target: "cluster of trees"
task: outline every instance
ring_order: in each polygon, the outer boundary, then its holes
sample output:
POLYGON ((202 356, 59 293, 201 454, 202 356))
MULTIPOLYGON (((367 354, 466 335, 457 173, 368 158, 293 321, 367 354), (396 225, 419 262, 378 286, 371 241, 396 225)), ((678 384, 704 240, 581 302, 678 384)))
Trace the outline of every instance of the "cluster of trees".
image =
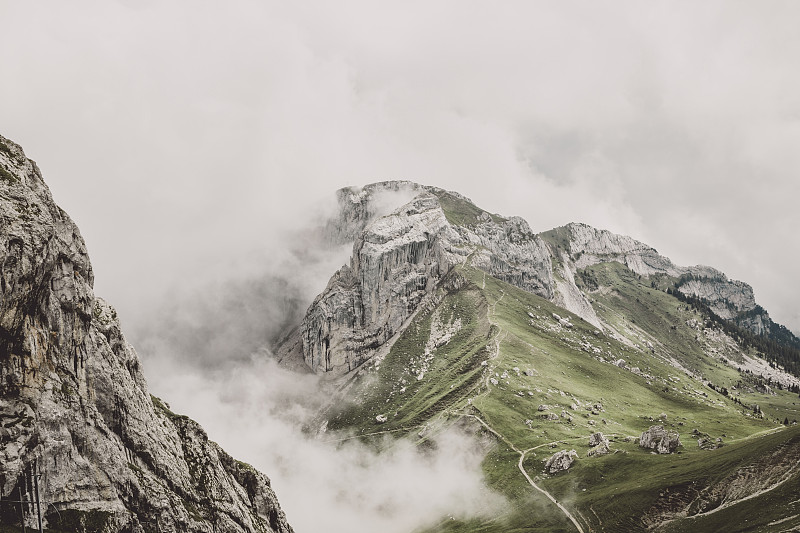
POLYGON ((694 280, 710 282, 727 282, 728 280, 726 276, 722 275, 697 275, 690 273, 682 274, 675 283, 675 287, 677 288, 689 282, 694 280))
MULTIPOLYGON (((713 383, 709 382, 707 385, 708 387, 725 396, 729 396, 729 392, 727 388, 726 387, 718 386, 714 385, 713 383)), ((736 398, 734 398, 734 401, 736 401, 736 398)))
POLYGON ((675 283, 675 290, 668 288, 667 292, 681 301, 694 307, 708 317, 706 327, 718 326, 728 335, 745 347, 754 349, 762 353, 765 359, 783 367, 788 372, 800 377, 800 341, 785 327, 772 323, 772 330, 777 330, 778 334, 769 336, 757 335, 750 331, 741 327, 732 321, 724 320, 711 310, 709 306, 700 298, 682 293, 678 290, 679 284, 675 283))

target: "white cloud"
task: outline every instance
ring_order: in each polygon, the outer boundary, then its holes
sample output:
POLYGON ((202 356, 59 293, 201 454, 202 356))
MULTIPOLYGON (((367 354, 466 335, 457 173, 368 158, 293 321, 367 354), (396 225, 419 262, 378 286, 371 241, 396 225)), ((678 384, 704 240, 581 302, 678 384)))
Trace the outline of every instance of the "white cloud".
POLYGON ((318 390, 316 376, 302 376, 279 368, 270 360, 260 358, 234 363, 226 371, 212 374, 177 365, 174 360, 162 358, 146 362, 151 371, 157 369, 152 385, 169 389, 171 408, 179 412, 190 412, 203 426, 214 429, 211 436, 233 455, 246 460, 268 474, 289 521, 298 533, 320 531, 348 533, 404 533, 423 526, 429 526, 446 517, 498 516, 505 508, 506 500, 485 486, 480 464, 485 452, 471 436, 453 429, 436 436, 433 446, 421 451, 408 441, 385 438, 381 452, 356 440, 335 441, 336 434, 315 439, 303 434, 300 428, 328 396, 318 390))
POLYGON ((288 4, 240 0, 223 7, 211 2, 131 3, 85 2, 4 5, 3 55, 2 116, 5 134, 21 142, 42 165, 58 200, 76 217, 90 244, 98 276, 98 288, 128 315, 153 305, 166 288, 204 268, 217 277, 224 261, 269 249, 272 232, 303 216, 308 196, 319 196, 341 186, 392 178, 412 179, 459 190, 493 211, 524 216, 539 230, 577 219, 641 238, 684 264, 706 262, 753 284, 760 300, 778 320, 800 329, 794 303, 799 295, 785 286, 797 261, 798 126, 800 37, 795 30, 797 4, 775 2, 769 10, 747 3, 512 2, 498 6, 474 2, 408 3, 395 7, 367 2, 288 4))

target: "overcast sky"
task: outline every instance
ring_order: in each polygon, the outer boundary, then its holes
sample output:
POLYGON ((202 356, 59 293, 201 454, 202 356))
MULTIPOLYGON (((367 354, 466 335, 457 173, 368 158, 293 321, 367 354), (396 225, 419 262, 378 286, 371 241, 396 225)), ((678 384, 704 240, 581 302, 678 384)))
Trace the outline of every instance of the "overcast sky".
MULTIPOLYGON (((286 236, 294 227, 309 225, 321 203, 337 188, 389 179, 409 179, 461 192, 489 211, 525 217, 537 232, 576 220, 644 240, 680 265, 708 264, 753 285, 757 299, 776 320, 799 332, 800 185, 800 2, 532 2, 326 2, 85 0, 32 2, 0 1, 0 133, 20 143, 39 164, 57 202, 76 220, 88 245, 96 275, 96 292, 118 308, 130 340, 147 354, 158 354, 161 345, 188 352, 145 362, 150 387, 211 428, 208 433, 249 460, 248 438, 230 429, 243 400, 230 400, 230 391, 205 373, 207 362, 188 368, 191 358, 227 357, 235 337, 243 355, 254 347, 262 314, 275 321, 269 301, 247 301, 248 320, 207 328, 215 307, 234 306, 242 294, 273 295, 282 278, 265 278, 265 273, 298 271, 305 257, 313 267, 293 289, 292 299, 312 298, 345 257, 298 254, 298 240, 286 236), (187 324, 229 336, 193 337, 187 324), (198 391, 206 391, 204 407, 196 402, 198 391)), ((252 460, 273 475, 282 463, 252 460)), ((295 528, 306 517, 294 510, 295 528)), ((343 521, 340 531, 356 531, 343 521)))
POLYGON ((345 185, 397 178, 410 179, 460 191, 491 212, 524 216, 537 231, 577 220, 642 239, 680 264, 709 264, 753 285, 758 299, 778 321, 800 330, 797 281, 800 175, 800 5, 796 2, 507 2, 270 2, 133 1, 11 2, 0 0, 0 128, 38 161, 57 200, 78 223, 89 246, 97 276, 97 290, 132 320, 172 285, 211 276, 269 250, 274 233, 308 214, 307 200, 345 185))

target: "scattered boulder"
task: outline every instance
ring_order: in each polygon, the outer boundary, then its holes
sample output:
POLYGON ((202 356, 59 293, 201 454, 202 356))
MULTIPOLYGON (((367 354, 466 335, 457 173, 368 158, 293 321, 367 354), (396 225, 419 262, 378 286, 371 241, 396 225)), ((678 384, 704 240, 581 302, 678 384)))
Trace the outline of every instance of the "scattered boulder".
POLYGON ((771 387, 765 384, 756 384, 755 387, 756 392, 763 394, 771 395, 775 395, 776 394, 771 387))
POLYGON ((382 414, 378 415, 375 418, 378 423, 383 423, 387 422, 388 418, 386 415, 382 414))
POLYGON ((626 366, 626 362, 624 359, 620 358, 621 359, 618 359, 613 363, 614 365, 619 367, 620 368, 625 368, 626 366))
POLYGON ((563 450, 557 452, 549 458, 547 460, 545 464, 545 473, 554 474, 558 472, 568 470, 572 465, 574 461, 578 456, 577 452, 574 449, 569 451, 563 450))
POLYGON ((609 444, 607 439, 596 446, 592 448, 587 452, 587 456, 600 456, 605 455, 610 453, 611 451, 609 444))
POLYGON ((545 411, 549 409, 550 408, 549 406, 544 404, 540 404, 537 409, 539 410, 537 411, 545 411))
POLYGON ((604 442, 608 445, 608 439, 604 436, 602 432, 596 432, 589 436, 589 443, 588 443, 590 447, 594 447, 604 442))
POLYGON ((650 427, 647 431, 643 432, 639 440, 639 446, 646 449, 650 449, 660 454, 666 454, 673 453, 681 444, 678 433, 669 433, 663 426, 655 425, 650 427))

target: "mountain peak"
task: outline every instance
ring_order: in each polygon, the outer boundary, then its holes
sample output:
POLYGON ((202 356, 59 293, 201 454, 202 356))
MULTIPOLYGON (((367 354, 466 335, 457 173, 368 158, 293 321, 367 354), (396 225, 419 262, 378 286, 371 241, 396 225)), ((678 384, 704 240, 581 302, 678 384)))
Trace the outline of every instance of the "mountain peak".
MULTIPOLYGON (((680 267, 645 243, 582 223, 572 223, 536 235, 522 217, 506 217, 486 212, 462 194, 409 181, 382 181, 359 187, 346 187, 337 192, 339 210, 325 228, 332 243, 354 243, 350 265, 339 271, 308 311, 300 327, 305 363, 316 372, 349 373, 371 357, 374 349, 392 337, 423 302, 449 270, 458 265, 470 265, 529 292, 549 299, 601 329, 606 328, 591 303, 591 295, 580 288, 576 275, 591 266, 611 262, 620 263, 639 276, 673 278, 676 292, 701 299, 718 315, 758 335, 770 333, 772 326, 767 314, 755 302, 750 285, 730 280, 716 269, 700 266, 680 267), (341 315, 342 300, 347 300, 348 314, 341 315)), ((293 344, 299 350, 299 338, 293 344)))

